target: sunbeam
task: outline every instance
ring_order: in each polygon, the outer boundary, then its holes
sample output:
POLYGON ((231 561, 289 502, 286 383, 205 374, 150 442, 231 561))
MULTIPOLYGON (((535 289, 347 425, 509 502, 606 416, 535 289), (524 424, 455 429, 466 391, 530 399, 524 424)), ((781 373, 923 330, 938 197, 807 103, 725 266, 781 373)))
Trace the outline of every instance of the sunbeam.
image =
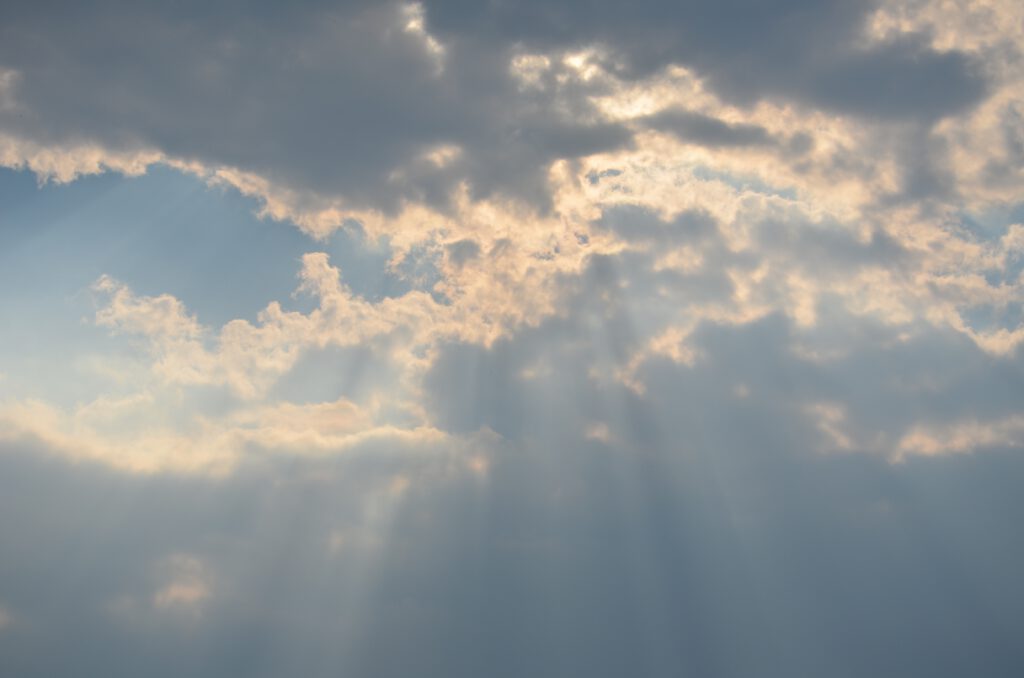
POLYGON ((0 676, 227 676, 704 678, 1024 676, 1024 492, 1024 48, 1020 0, 706 0, 585 3, 560 0, 243 3, 0 2, 0 676))

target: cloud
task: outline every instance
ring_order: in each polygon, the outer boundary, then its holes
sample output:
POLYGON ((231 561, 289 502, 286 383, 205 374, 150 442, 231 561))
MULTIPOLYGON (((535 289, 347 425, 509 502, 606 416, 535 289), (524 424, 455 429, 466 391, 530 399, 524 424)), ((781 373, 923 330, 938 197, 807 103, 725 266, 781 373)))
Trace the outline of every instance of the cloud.
POLYGON ((385 298, 374 305, 354 296, 339 280, 339 270, 330 266, 325 253, 309 253, 303 257, 299 291, 306 292, 318 300, 318 307, 308 314, 283 310, 279 303, 273 302, 260 312, 255 325, 238 318, 222 326, 211 351, 205 336, 211 334, 186 313, 179 301, 168 295, 139 298, 124 285, 104 276, 92 288, 109 297, 96 313, 96 322, 120 332, 142 336, 148 340, 155 363, 153 368, 162 378, 172 383, 229 385, 241 397, 255 397, 266 391, 279 376, 290 370, 305 349, 330 345, 350 346, 388 335, 399 330, 419 334, 429 330, 423 325, 436 304, 428 295, 414 291, 397 298, 385 298))
POLYGON ((594 43, 606 46, 611 61, 625 77, 643 77, 673 63, 694 67, 726 98, 747 103, 762 97, 782 96, 851 113, 890 117, 943 115, 981 98, 983 77, 967 69, 967 56, 954 52, 937 52, 911 35, 858 50, 857 42, 875 2, 838 2, 814 3, 798 0, 762 7, 739 1, 723 3, 650 3, 641 11, 629 11, 612 3, 602 3, 583 12, 571 2, 543 3, 526 2, 494 8, 445 3, 427 4, 427 25, 445 40, 466 36, 508 44, 520 42, 534 49, 549 49, 564 44, 594 43))
MULTIPOLYGON (((951 328, 935 328, 920 322, 887 323, 843 313, 836 308, 816 311, 815 323, 804 327, 798 311, 792 319, 773 314, 748 321, 703 320, 684 330, 677 325, 688 313, 661 316, 646 306, 607 298, 607 291, 636 286, 628 272, 609 261, 606 286, 586 285, 569 303, 579 310, 569 319, 553 319, 485 349, 462 344, 445 346, 425 378, 431 415, 440 427, 457 432, 486 427, 517 441, 552 428, 567 437, 590 437, 595 421, 616 446, 634 451, 652 443, 636 435, 658 429, 670 451, 687 444, 688 432, 699 432, 702 446, 716 450, 732 444, 733 426, 717 431, 712 421, 726 422, 762 407, 761 422, 775 421, 779 431, 804 431, 805 439, 791 442, 793 450, 825 454, 858 452, 898 460, 909 454, 945 454, 1018 445, 1015 415, 1020 400, 1012 394, 1024 386, 1019 357, 1012 354, 994 358, 951 328), (657 334, 671 340, 675 341, 652 351, 644 338, 657 334), (646 313, 663 324, 648 326, 646 313), (957 434, 938 432, 949 426, 957 434)), ((749 431, 749 424, 735 424, 737 431, 749 431)))
POLYGON ((959 52, 937 52, 930 50, 920 39, 905 38, 879 46, 873 51, 855 55, 819 76, 810 89, 814 98, 826 107, 883 118, 939 118, 956 113, 981 100, 986 90, 985 80, 966 54, 959 52))
POLYGON ((544 211, 552 208, 551 164, 629 149, 636 140, 628 121, 609 115, 599 102, 620 89, 686 68, 714 101, 709 111, 649 111, 646 123, 711 147, 768 146, 779 136, 754 120, 724 120, 714 109, 734 105, 744 118, 763 104, 840 114, 871 129, 897 123, 929 128, 942 118, 967 114, 1007 82, 991 68, 997 58, 977 45, 936 44, 934 24, 923 13, 921 26, 873 1, 812 3, 795 0, 763 8, 744 3, 649 3, 635 13, 604 3, 582 10, 569 2, 470 7, 457 3, 348 3, 343 7, 306 4, 285 16, 266 7, 234 17, 230 10, 139 8, 106 1, 57 18, 29 3, 8 3, 4 13, 2 111, 3 162, 63 180, 105 168, 137 173, 153 162, 171 163, 262 197, 267 215, 294 220, 317 234, 337 228, 347 219, 398 214, 408 202, 448 209, 455 193, 466 187, 473 198, 510 197, 544 211), (899 30, 880 29, 900 19, 899 30))
POLYGON ((54 13, 31 3, 7 2, 0 11, 0 165, 34 173, 0 172, 0 271, 16 340, 1 338, 0 483, 0 673, 15 675, 652 675, 874 675, 898 666, 905 675, 1019 675, 1021 461, 1024 352, 1020 8, 1016 2, 852 1, 579 3, 360 2, 292 7, 179 4, 149 8, 104 0, 54 13), (198 202, 230 205, 286 225, 189 208, 198 202))
MULTIPOLYGON (((683 397, 661 400, 658 423, 677 422, 651 439, 647 425, 615 429, 630 445, 612 448, 604 439, 566 438, 560 428, 534 428, 528 440, 508 445, 492 435, 475 438, 471 448, 488 461, 487 476, 453 464, 458 454, 423 454, 400 443, 368 448, 353 456, 297 460, 253 456, 226 478, 129 474, 90 464, 69 464, 37 448, 6 445, 0 455, 3 507, 5 602, 18 620, 1 634, 3 668, 31 677, 69 668, 114 674, 151 666, 158 676, 198 665, 218 676, 248 668, 267 675, 288 667, 305 675, 419 671, 425 675, 476 675, 490 665, 559 676, 565 666, 607 677, 639 664, 655 676, 716 666, 726 675, 743 675, 755 667, 776 676, 840 663, 851 677, 897 663, 909 671, 951 676, 980 663, 997 675, 1010 675, 1020 666, 1011 644, 1019 618, 1014 574, 1024 562, 1017 533, 1019 456, 1008 451, 891 465, 869 455, 805 456, 801 438, 817 436, 812 426, 785 427, 755 404, 738 399, 726 418, 707 418, 706 397, 725 397, 704 383, 683 397), (71 638, 57 653, 40 651, 55 636, 71 638), (742 656, 732 650, 739 641, 749 648, 742 656)), ((795 417, 797 412, 768 404, 774 416, 795 417)))
POLYGON ((157 153, 172 160, 249 173, 289 190, 330 197, 342 195, 352 208, 377 207, 392 211, 405 199, 445 202, 451 190, 472 173, 474 192, 537 196, 543 192, 543 168, 555 158, 606 150, 629 141, 624 131, 598 120, 583 122, 558 115, 543 103, 511 95, 512 83, 494 60, 448 50, 424 31, 422 18, 402 3, 352 4, 342 7, 308 5, 288 16, 266 9, 232 17, 231 13, 203 12, 201 18, 179 10, 130 8, 107 2, 57 21, 25 3, 5 7, 2 64, 16 76, 6 90, 16 103, 3 113, 2 128, 17 139, 44 146, 74 147, 84 141, 122 153, 157 153), (458 150, 448 166, 428 160, 442 146, 458 150), (512 139, 515 153, 509 156, 504 142, 512 139), (163 71, 159 84, 146 74, 163 71))
POLYGON ((165 585, 155 593, 152 602, 155 607, 164 610, 176 610, 197 612, 204 601, 211 596, 211 588, 202 562, 194 557, 182 554, 175 554, 168 557, 158 568, 164 571, 165 585))
POLYGON ((669 110, 661 112, 649 119, 648 124, 653 128, 671 132, 683 140, 697 144, 712 147, 747 146, 757 146, 770 145, 774 143, 766 129, 757 125, 741 124, 731 124, 710 116, 688 111, 669 110))
MULTIPOLYGON (((665 362, 724 375, 730 362, 715 357, 720 346, 702 339, 719 326, 742 335, 775 318, 786 328, 785 339, 757 343, 748 350, 764 359, 775 341, 779 368, 844 387, 803 391, 789 407, 818 414, 813 427, 830 431, 830 441, 814 442, 896 458, 927 446, 899 443, 916 427, 930 430, 937 422, 923 411, 904 411, 895 391, 884 413, 875 410, 891 390, 881 376, 863 385, 873 399, 862 403, 850 386, 885 368, 899 373, 903 363, 884 368, 900 351, 921 345, 973 370, 966 382, 950 381, 944 399, 976 387, 969 382, 1000 384, 981 356, 990 355, 1012 373, 1021 331, 1011 326, 973 327, 973 309, 993 303, 1007 309, 1020 294, 1019 283, 990 285, 980 272, 1013 265, 1017 230, 981 247, 941 231, 949 256, 923 252, 915 220, 904 231, 891 225, 857 230, 833 220, 815 221, 805 202, 729 186, 734 204, 702 202, 664 218, 641 202, 606 205, 600 218, 566 233, 565 245, 542 238, 547 222, 535 224, 543 249, 530 251, 527 228, 515 241, 453 223, 452 230, 429 241, 437 253, 435 274, 402 294, 370 300, 353 292, 324 252, 302 256, 298 290, 312 306, 296 311, 273 300, 251 321, 235 318, 216 328, 204 326, 172 295, 145 296, 106 276, 95 283, 97 325, 129 339, 140 363, 131 364, 133 389, 63 407, 36 400, 11 400, 3 413, 19 434, 40 439, 69 453, 142 470, 176 469, 225 471, 251 446, 300 452, 348 449, 366 438, 430 437, 489 428, 506 437, 545 418, 546 394, 533 394, 530 386, 543 383, 565 403, 590 403, 605 388, 626 402, 650 392, 648 366, 665 362), (367 388, 349 388, 336 378, 304 386, 331 351, 350 351, 375 375, 367 388), (574 364, 580 342, 592 342, 588 369, 574 364), (297 402, 278 401, 286 393, 297 402), (512 348, 527 336, 524 349, 512 348)), ((933 399, 930 406, 947 421, 998 422, 1012 412, 947 408, 952 400, 933 399)), ((609 439, 626 440, 599 410, 583 409, 576 427, 606 426, 609 439)), ((937 380, 928 374, 946 369, 937 359, 905 378, 907 388, 937 380)), ((730 392, 765 394, 772 390, 757 379, 736 377, 730 392)), ((411 244, 397 265, 433 256, 411 244)), ((609 174, 597 184, 630 180, 631 173, 609 174)), ((951 452, 972 447, 967 443, 943 448, 951 452)))

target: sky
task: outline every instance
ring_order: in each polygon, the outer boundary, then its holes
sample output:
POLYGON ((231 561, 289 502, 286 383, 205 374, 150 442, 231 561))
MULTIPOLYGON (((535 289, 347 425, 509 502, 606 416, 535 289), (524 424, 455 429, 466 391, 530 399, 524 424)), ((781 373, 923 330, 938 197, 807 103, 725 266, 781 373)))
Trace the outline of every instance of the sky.
POLYGON ((1024 36, 1024 6, 1017 0, 799 0, 298 2, 6 2, 0 3, 0 675, 9 676, 686 677, 1024 676, 1024 36))

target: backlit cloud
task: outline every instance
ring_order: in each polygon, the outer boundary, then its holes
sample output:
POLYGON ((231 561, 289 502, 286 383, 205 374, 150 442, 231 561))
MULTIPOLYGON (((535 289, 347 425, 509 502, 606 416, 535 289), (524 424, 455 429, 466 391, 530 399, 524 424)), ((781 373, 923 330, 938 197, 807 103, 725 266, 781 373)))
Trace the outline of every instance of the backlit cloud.
POLYGON ((159 6, 99 0, 58 8, 13 0, 0 7, 0 511, 0 672, 5 675, 848 676, 1020 676, 1024 553, 1020 530, 1024 417, 1024 9, 1014 0, 816 0, 622 3, 518 0, 514 2, 174 3, 159 6))

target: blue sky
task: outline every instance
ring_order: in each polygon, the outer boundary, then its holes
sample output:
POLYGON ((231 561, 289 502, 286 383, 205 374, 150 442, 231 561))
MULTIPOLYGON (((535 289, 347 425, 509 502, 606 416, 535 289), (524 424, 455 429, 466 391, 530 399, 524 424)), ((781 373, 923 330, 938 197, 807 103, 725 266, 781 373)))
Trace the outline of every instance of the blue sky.
POLYGON ((1024 541, 1019 525, 1024 516, 1024 78, 1020 2, 849 1, 577 3, 567 0, 496 3, 178 3, 164 8, 98 0, 54 10, 14 1, 0 8, 0 674, 22 676, 865 676, 1020 676, 1024 670, 1024 541))

